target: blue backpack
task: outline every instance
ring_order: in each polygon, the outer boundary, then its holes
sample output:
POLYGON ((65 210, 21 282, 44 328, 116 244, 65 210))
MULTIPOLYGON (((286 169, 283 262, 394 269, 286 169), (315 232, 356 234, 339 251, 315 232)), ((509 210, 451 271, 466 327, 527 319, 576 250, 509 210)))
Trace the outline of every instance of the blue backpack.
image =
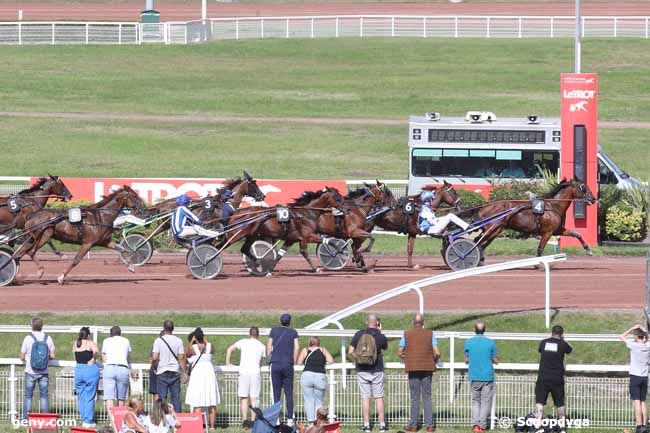
POLYGON ((34 335, 35 334, 30 334, 34 340, 31 350, 30 359, 30 365, 33 371, 46 370, 48 366, 49 360, 49 348, 47 344, 47 340, 48 338, 47 334, 44 334, 44 341, 38 341, 34 335))

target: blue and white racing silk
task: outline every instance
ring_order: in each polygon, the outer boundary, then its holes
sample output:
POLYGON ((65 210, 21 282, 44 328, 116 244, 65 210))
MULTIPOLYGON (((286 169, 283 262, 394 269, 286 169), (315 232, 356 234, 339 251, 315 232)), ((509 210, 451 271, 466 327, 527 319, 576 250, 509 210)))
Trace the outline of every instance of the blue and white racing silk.
POLYGON ((196 223, 200 223, 200 219, 192 212, 185 206, 178 206, 174 211, 172 215, 171 222, 171 228, 174 236, 178 236, 178 234, 182 232, 184 227, 195 224, 196 223))
POLYGON ((433 224, 436 217, 435 213, 431 207, 431 206, 426 203, 422 205, 418 218, 418 225, 421 232, 427 233, 429 229, 433 224))

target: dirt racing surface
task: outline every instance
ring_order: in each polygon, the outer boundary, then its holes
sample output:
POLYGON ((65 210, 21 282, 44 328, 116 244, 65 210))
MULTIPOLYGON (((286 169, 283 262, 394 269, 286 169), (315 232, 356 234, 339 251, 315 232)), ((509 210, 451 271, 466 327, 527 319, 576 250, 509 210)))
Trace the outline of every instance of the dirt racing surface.
MULTIPOLYGON (((317 15, 395 14, 414 15, 498 15, 513 16, 535 15, 574 16, 574 2, 540 2, 533 4, 529 2, 517 3, 428 3, 293 3, 282 4, 227 3, 210 0, 208 4, 208 17, 213 18, 239 16, 294 16, 317 15)), ((144 6, 143 0, 116 3, 107 3, 5 2, 0 3, 0 20, 17 21, 18 10, 23 10, 23 20, 60 20, 137 21, 144 6)), ((612 1, 610 2, 584 2, 582 6, 582 14, 586 16, 598 15, 603 16, 650 15, 650 2, 636 1, 624 2, 612 1)), ((200 2, 177 3, 173 2, 156 1, 154 7, 161 12, 161 21, 194 20, 201 18, 200 2)))
MULTIPOLYGON (((154 255, 153 263, 140 268, 133 275, 110 253, 93 253, 90 259, 83 261, 70 275, 70 280, 64 287, 56 284, 56 277, 66 264, 50 255, 42 254, 47 272, 41 281, 34 280, 36 269, 31 261, 21 262, 20 284, 0 288, 0 311, 230 311, 259 310, 320 311, 334 311, 403 284, 448 271, 440 258, 417 257, 415 261, 424 267, 419 270, 406 270, 404 257, 378 257, 374 272, 365 275, 351 267, 338 272, 310 273, 304 260, 299 257, 287 257, 278 265, 278 271, 270 278, 251 277, 243 270, 239 255, 226 254, 223 274, 215 280, 202 281, 190 279, 183 254, 154 255)), ((645 258, 579 257, 554 265, 551 276, 551 306, 558 308, 587 309, 640 309, 644 300, 645 258)), ((444 310, 532 310, 544 308, 544 272, 530 268, 500 272, 443 283, 423 290, 427 311, 444 310)), ((377 305, 376 311, 414 311, 417 307, 417 296, 409 293, 377 305)), ((492 258, 487 264, 508 260, 504 258, 492 258)), ((375 260, 369 257, 368 264, 375 260)))

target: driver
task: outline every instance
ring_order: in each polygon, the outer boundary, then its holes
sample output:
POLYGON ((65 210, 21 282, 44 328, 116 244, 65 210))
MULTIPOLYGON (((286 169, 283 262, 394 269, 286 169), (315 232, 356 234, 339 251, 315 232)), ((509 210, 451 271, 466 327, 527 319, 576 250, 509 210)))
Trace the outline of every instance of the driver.
POLYGON ((419 214, 418 223, 420 231, 429 235, 440 236, 451 222, 465 230, 469 227, 469 224, 453 213, 449 213, 445 216, 437 217, 434 212, 433 201, 435 197, 434 193, 430 191, 425 191, 421 193, 420 198, 422 202, 422 206, 419 214))
POLYGON ((222 233, 209 230, 201 226, 202 222, 187 206, 190 202, 190 198, 185 194, 181 194, 176 200, 177 207, 173 212, 171 218, 171 229, 173 234, 176 238, 183 239, 196 235, 214 238, 218 237, 222 233))
MULTIPOLYGON (((113 222, 113 228, 119 228, 126 224, 132 224, 138 226, 142 226, 146 225, 146 220, 135 216, 131 214, 131 210, 126 208, 121 210, 119 214, 113 222)), ((117 185, 112 185, 109 189, 110 194, 117 192, 121 187, 117 185)))

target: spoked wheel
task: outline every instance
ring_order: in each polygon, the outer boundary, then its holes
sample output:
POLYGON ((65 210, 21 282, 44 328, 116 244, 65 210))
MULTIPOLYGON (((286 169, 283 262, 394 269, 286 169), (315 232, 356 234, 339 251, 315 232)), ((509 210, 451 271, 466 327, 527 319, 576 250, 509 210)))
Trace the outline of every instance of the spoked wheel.
POLYGON ((456 271, 478 267, 481 262, 482 250, 473 241, 463 238, 452 241, 446 248, 444 256, 446 264, 451 270, 456 271))
POLYGON ((208 244, 201 244, 189 250, 187 257, 187 265, 190 272, 195 279, 211 279, 216 277, 221 272, 223 265, 222 259, 219 254, 219 250, 213 246, 208 244))
POLYGON ((327 243, 320 242, 315 250, 321 264, 328 270, 339 270, 345 267, 349 262, 352 255, 352 249, 350 243, 338 238, 328 238, 327 243))
POLYGON ((249 251, 249 255, 245 254, 242 254, 242 258, 246 269, 249 273, 255 276, 265 276, 272 272, 272 271, 277 259, 277 251, 274 249, 272 244, 263 240, 258 240, 253 242, 249 251))
POLYGON ((17 275, 19 269, 19 265, 12 257, 12 253, 5 249, 0 249, 0 286, 5 286, 12 283, 17 275))
POLYGON ((127 265, 133 264, 135 266, 141 266, 149 262, 153 254, 153 245, 142 234, 131 234, 123 238, 119 244, 125 251, 119 253, 120 258, 123 263, 127 265))

